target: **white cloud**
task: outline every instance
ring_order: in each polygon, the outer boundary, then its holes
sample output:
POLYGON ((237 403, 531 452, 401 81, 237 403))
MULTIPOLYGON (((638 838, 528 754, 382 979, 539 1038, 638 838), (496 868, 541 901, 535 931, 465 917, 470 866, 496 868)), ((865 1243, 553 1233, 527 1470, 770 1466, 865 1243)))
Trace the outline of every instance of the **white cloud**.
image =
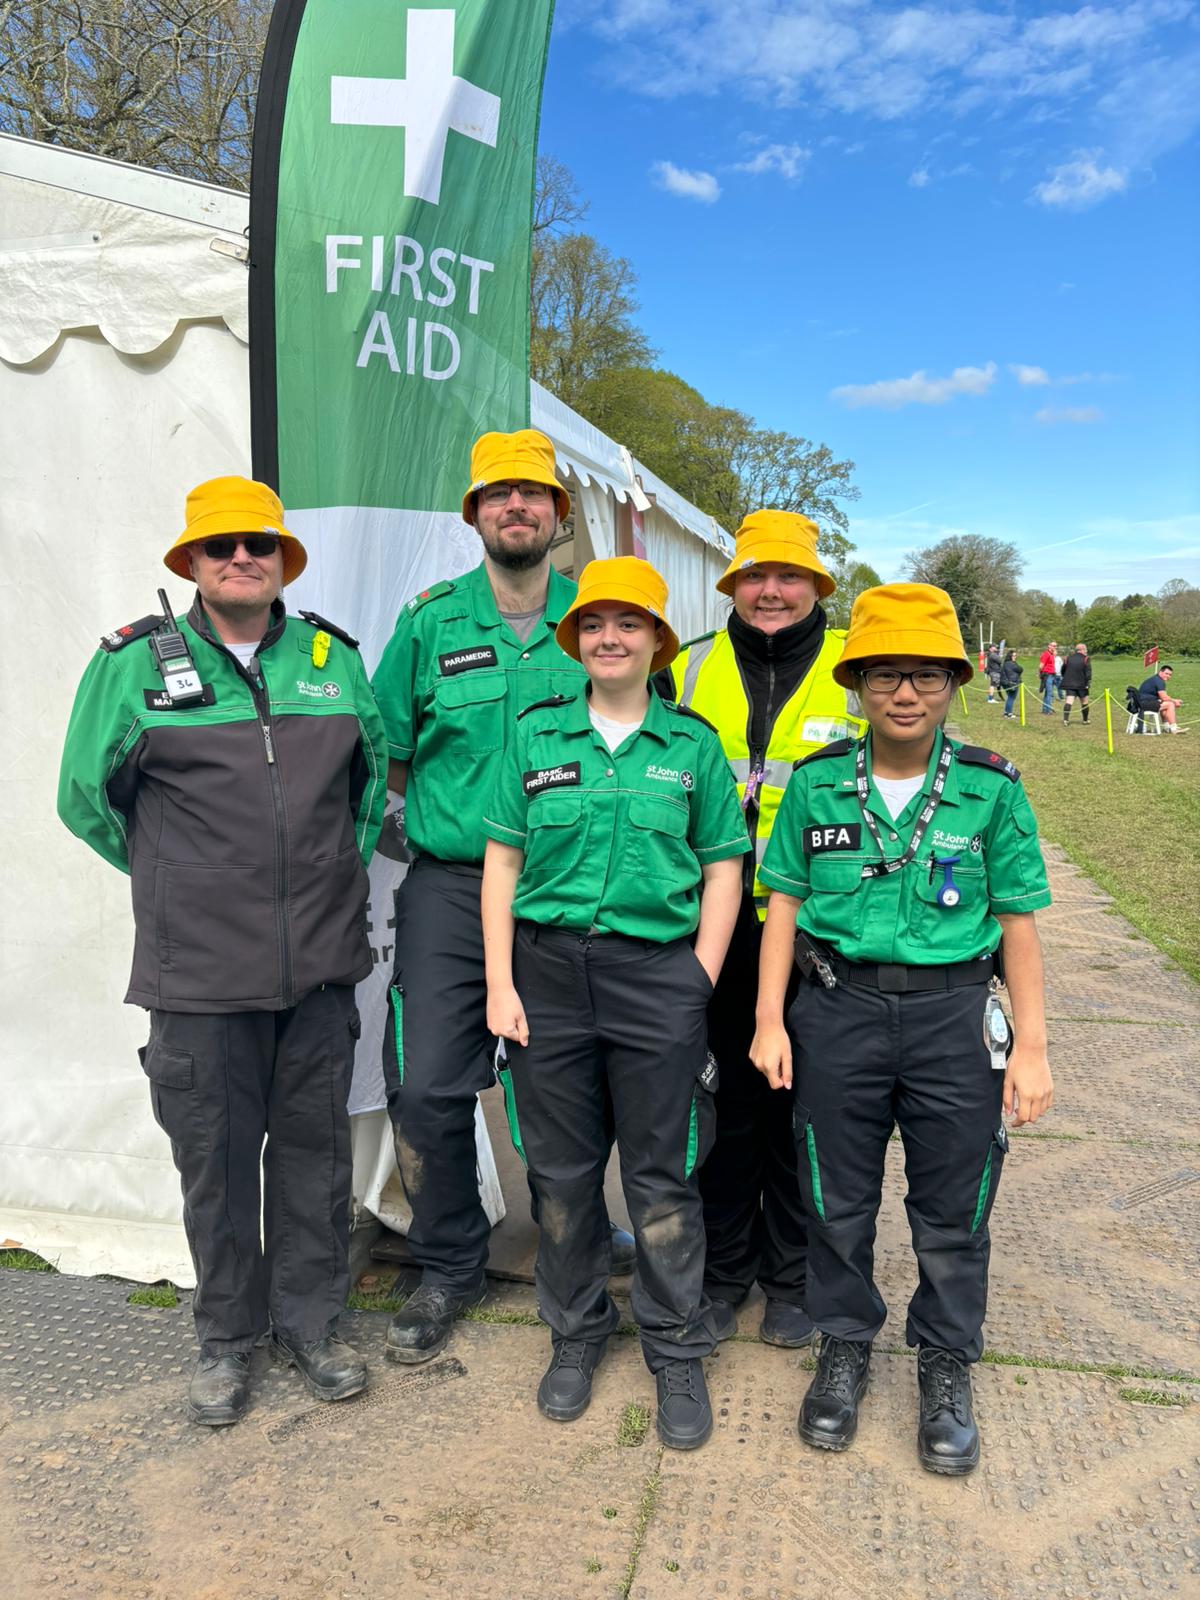
POLYGON ((1104 414, 1100 409, 1094 406, 1057 408, 1044 407, 1035 414, 1035 421, 1044 425, 1069 424, 1093 424, 1103 420, 1104 414))
POLYGON ((834 389, 831 394, 851 408, 870 407, 897 409, 909 404, 940 405, 959 395, 983 395, 989 390, 995 378, 997 369, 995 362, 988 362, 985 367, 959 366, 951 375, 943 377, 931 376, 921 369, 907 378, 878 381, 867 385, 845 385, 834 389))
POLYGON ((1022 386, 1037 386, 1049 384, 1051 380, 1044 368, 1037 366, 1009 363, 1009 370, 1022 386))
POLYGON ((1112 167, 1099 167, 1098 162, 1100 151, 1078 151, 1073 159, 1054 168, 1047 179, 1035 186, 1032 195, 1044 205, 1076 210, 1087 209, 1113 194, 1124 192, 1128 184, 1128 175, 1112 167))
POLYGON ((923 188, 929 185, 931 181, 930 175, 926 167, 922 167, 913 171, 910 175, 908 181, 909 185, 916 188, 923 188))
POLYGON ((787 180, 795 180, 800 176, 804 166, 811 157, 810 150, 795 144, 783 144, 773 143, 765 146, 748 160, 734 164, 732 170, 754 174, 759 174, 776 171, 787 180))
POLYGON ((719 197, 721 190, 717 179, 709 172, 679 168, 669 161, 664 160, 654 163, 650 170, 658 186, 675 195, 712 205, 719 197))

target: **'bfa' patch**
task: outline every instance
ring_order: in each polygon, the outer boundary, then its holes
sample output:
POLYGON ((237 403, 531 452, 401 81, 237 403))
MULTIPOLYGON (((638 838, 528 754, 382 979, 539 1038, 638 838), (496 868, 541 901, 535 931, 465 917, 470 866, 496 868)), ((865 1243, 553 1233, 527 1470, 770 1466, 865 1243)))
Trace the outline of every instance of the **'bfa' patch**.
POLYGON ((805 854, 810 856, 824 852, 856 850, 860 849, 861 823, 835 825, 812 825, 805 827, 803 834, 803 845, 805 854))
POLYGON ((450 676, 476 669, 497 666, 498 660, 495 648, 489 645, 468 648, 438 656, 439 671, 442 676, 450 676))
POLYGON ((581 781, 581 769, 579 761, 568 764, 525 772, 523 776, 523 788, 527 797, 532 798, 542 792, 553 788, 579 785, 581 781))

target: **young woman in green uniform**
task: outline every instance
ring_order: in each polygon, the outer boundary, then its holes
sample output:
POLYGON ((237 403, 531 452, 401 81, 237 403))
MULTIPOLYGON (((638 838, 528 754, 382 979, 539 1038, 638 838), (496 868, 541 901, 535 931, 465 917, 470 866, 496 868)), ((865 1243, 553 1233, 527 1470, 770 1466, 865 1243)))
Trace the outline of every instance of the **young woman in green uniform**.
POLYGON ((490 1030, 508 1042, 507 1089, 511 1129, 538 1197, 541 1229, 536 1271, 540 1313, 551 1329, 554 1356, 537 1392, 540 1409, 553 1420, 571 1421, 588 1406, 594 1369, 619 1318, 607 1288, 609 1247, 602 1186, 610 1145, 604 1103, 611 1098, 623 1186, 637 1245, 631 1305, 658 1394, 658 1431, 664 1443, 683 1450, 703 1445, 713 1426, 701 1361, 716 1341, 704 1286, 704 1229, 697 1171, 712 1141, 716 1071, 706 1051, 705 1012, 737 918, 741 876, 738 858, 751 848, 720 741, 705 721, 649 693, 648 676, 671 662, 679 643, 665 619, 666 584, 647 562, 628 557, 590 563, 555 634, 562 649, 582 663, 590 681, 578 694, 558 694, 520 714, 483 821, 487 840, 482 897, 490 1030))
POLYGON ((794 1121, 810 1236, 807 1308, 822 1336, 818 1367, 799 1414, 800 1437, 817 1448, 844 1450, 854 1437, 874 1339, 887 1313, 873 1279, 873 1247, 888 1138, 897 1124, 905 1149, 908 1212, 920 1281, 908 1309, 906 1342, 918 1348, 920 1462, 930 1471, 961 1475, 978 1463, 979 1438, 972 1411, 970 1367, 982 1354, 989 1251, 988 1222, 1008 1141, 1001 1110, 1018 1126, 1038 1119, 1054 1098, 1046 1050, 1042 965, 1034 912, 1051 903, 1034 818, 1016 770, 1002 755, 950 741, 942 727, 954 690, 972 674, 949 596, 925 584, 896 584, 868 590, 857 599, 835 679, 858 693, 870 729, 861 740, 834 743, 799 763, 787 788, 760 874, 772 892, 762 946, 757 1031, 750 1056, 774 1088, 796 1083, 794 1121), (785 1021, 782 1010, 794 948, 805 978, 785 1021), (991 987, 1002 976, 1012 1002, 1014 1042, 991 987))

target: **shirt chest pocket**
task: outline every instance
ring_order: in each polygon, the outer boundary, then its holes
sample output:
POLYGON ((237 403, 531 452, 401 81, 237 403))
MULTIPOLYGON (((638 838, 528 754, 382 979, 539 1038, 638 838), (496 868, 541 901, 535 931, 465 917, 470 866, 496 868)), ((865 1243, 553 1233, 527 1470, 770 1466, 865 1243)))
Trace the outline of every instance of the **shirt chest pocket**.
POLYGON ((558 876, 576 866, 583 852, 585 831, 583 821, 582 796, 576 791, 550 791, 535 797, 528 808, 525 876, 541 880, 558 876))
POLYGON ((810 857, 808 872, 811 896, 820 900, 813 910, 821 925, 836 946, 839 935, 847 939, 861 938, 867 896, 862 871, 863 862, 860 856, 835 852, 822 852, 810 857))
POLYGON ((436 725, 449 742, 457 744, 472 755, 503 749, 507 700, 507 685, 503 672, 477 670, 437 679, 433 692, 433 708, 436 725))
POLYGON ((686 806, 663 797, 636 794, 631 797, 628 812, 629 828, 624 859, 629 869, 647 877, 669 881, 678 889, 690 888, 700 877, 699 864, 687 840, 690 814, 686 806))
MULTIPOLYGON (((973 931, 979 927, 989 905, 986 878, 979 856, 954 864, 948 871, 935 863, 931 871, 927 855, 923 862, 914 863, 906 870, 911 876, 911 905, 913 934, 921 941, 936 942, 940 950, 961 937, 971 942, 973 931)), ((953 955, 946 955, 945 960, 958 959, 953 955)))

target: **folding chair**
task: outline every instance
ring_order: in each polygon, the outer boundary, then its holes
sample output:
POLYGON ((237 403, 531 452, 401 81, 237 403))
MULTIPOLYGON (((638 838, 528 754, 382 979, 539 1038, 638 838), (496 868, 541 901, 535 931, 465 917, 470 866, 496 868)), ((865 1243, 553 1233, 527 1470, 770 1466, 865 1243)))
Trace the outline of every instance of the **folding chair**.
POLYGON ((1138 691, 1135 686, 1129 685, 1126 689, 1126 707, 1129 714, 1125 734, 1152 734, 1162 736, 1161 713, 1141 709, 1138 691))

